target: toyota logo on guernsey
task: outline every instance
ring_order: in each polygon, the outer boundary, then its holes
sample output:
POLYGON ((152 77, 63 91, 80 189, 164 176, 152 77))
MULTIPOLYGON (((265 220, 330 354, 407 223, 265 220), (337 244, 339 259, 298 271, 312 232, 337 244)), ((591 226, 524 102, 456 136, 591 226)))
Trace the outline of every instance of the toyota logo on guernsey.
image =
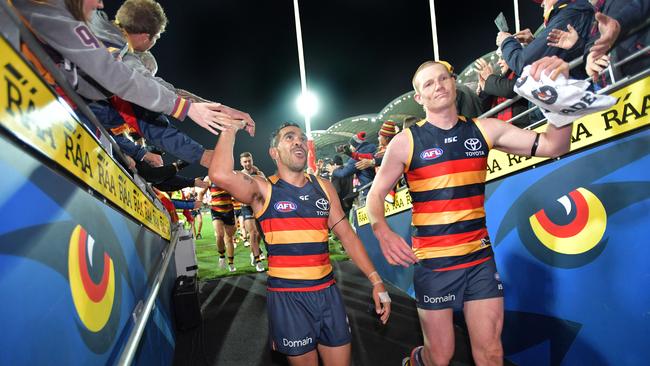
POLYGON ((285 213, 295 211, 297 208, 297 204, 291 201, 280 201, 276 203, 275 203, 274 207, 276 211, 285 213))
POLYGON ((465 140, 464 145, 466 148, 467 149, 471 151, 476 151, 478 150, 483 146, 478 138, 470 138, 465 140))
POLYGON ((440 148, 432 148, 421 152, 420 157, 421 159, 426 160, 431 160, 436 159, 443 155, 443 150, 440 148))

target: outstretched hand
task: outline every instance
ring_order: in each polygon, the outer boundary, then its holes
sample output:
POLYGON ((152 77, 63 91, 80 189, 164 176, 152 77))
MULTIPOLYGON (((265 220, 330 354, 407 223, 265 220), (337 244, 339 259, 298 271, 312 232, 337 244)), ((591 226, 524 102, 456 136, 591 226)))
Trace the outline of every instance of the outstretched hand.
POLYGON ((547 38, 547 45, 552 47, 556 47, 567 50, 571 49, 576 43, 579 37, 577 32, 569 23, 567 26, 567 32, 560 29, 555 29, 551 30, 547 38))
POLYGON ((590 49, 590 57, 595 60, 599 59, 609 51, 617 39, 620 33, 621 27, 618 21, 599 12, 595 14, 595 18, 598 23, 598 29, 600 34, 599 38, 590 49))
POLYGON ((200 126, 218 136, 219 132, 217 130, 221 131, 232 128, 240 124, 240 121, 223 112, 222 113, 223 107, 220 103, 191 103, 188 113, 188 116, 200 126))
POLYGON ((244 128, 248 132, 250 136, 254 136, 255 132, 255 123, 251 116, 248 113, 240 111, 231 107, 221 104, 220 103, 219 111, 227 115, 236 120, 244 121, 246 123, 244 128))

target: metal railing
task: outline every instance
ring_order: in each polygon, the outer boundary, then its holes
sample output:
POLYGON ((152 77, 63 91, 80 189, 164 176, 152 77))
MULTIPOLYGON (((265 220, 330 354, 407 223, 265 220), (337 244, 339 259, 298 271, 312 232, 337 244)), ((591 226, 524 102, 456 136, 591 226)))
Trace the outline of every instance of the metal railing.
POLYGON ((162 252, 162 262, 157 272, 150 292, 143 305, 142 309, 136 308, 133 314, 135 318, 133 328, 118 360, 117 365, 131 365, 134 358, 145 328, 151 314, 168 266, 172 257, 180 237, 181 227, 178 223, 173 227, 172 234, 172 238, 165 251, 162 252))
MULTIPOLYGON (((610 65, 599 74, 601 75, 608 72, 612 80, 612 84, 597 91, 597 94, 601 94, 615 90, 630 82, 631 79, 638 80, 640 75, 647 75, 647 69, 633 76, 628 76, 619 80, 614 80, 613 75, 613 71, 630 62, 637 59, 650 51, 650 46, 646 46, 629 56, 610 65)), ((477 117, 480 118, 485 118, 493 116, 522 99, 520 95, 503 102, 477 117)), ((650 18, 643 23, 633 29, 626 35, 620 38, 614 45, 612 49, 622 41, 634 35, 650 25, 650 18)), ((534 111, 539 110, 539 107, 534 106, 506 121, 508 123, 512 123, 528 115, 534 111)), ((570 71, 583 64, 583 56, 572 60, 569 64, 570 71)), ((525 128, 530 129, 540 125, 546 120, 545 118, 538 121, 532 122, 525 128)))

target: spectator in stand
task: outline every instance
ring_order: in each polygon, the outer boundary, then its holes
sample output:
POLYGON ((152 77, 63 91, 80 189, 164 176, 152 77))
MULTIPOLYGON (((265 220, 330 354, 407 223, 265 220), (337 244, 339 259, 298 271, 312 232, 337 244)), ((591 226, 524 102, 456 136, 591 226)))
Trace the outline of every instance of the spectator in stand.
MULTIPOLYGON (((349 159, 341 169, 338 169, 332 172, 332 177, 342 178, 356 174, 359 181, 359 187, 363 187, 372 182, 375 176, 375 170, 371 167, 361 170, 357 169, 355 165, 358 161, 355 159, 349 159)), ((377 149, 376 145, 366 141, 366 131, 361 131, 351 138, 348 146, 342 146, 341 152, 350 155, 355 152, 362 153, 369 153, 374 154, 377 149)), ((370 187, 367 187, 363 190, 366 195, 370 187)))
MULTIPOLYGON (((196 102, 207 102, 207 100, 177 87, 156 76, 158 68, 156 60, 150 50, 165 30, 167 18, 161 5, 152 0, 126 0, 118 10, 115 22, 109 21, 105 13, 97 9, 91 20, 90 27, 93 32, 108 48, 116 58, 143 75, 156 81, 172 92, 196 102)), ((115 135, 119 135, 123 131, 135 132, 146 139, 150 143, 188 162, 200 164, 207 167, 213 151, 206 149, 194 140, 174 127, 165 115, 152 112, 114 96, 108 101, 98 101, 89 105, 105 127, 115 135)), ((122 149, 134 159, 138 160, 131 148, 123 145, 129 143, 115 138, 122 149)))
MULTIPOLYGON (((503 58, 499 58, 497 62, 500 68, 500 74, 498 75, 494 72, 491 64, 481 58, 475 62, 475 68, 478 74, 478 87, 477 91, 480 98, 491 108, 492 108, 508 100, 517 96, 513 89, 517 79, 515 73, 511 71, 503 58)), ((504 121, 508 121, 512 118, 528 109, 528 103, 524 98, 520 100, 500 111, 495 117, 504 121)), ((528 118, 522 117, 512 123, 522 128, 528 126, 528 118)))
MULTIPOLYGON (((374 168, 377 173, 385 152, 391 140, 398 132, 394 122, 390 120, 383 123, 381 128, 378 134, 379 146, 375 154, 352 153, 352 158, 358 160, 355 167, 360 170, 370 168, 374 168)), ((385 200, 391 204, 395 202, 395 193, 396 187, 386 196, 385 200)))
POLYGON ((327 167, 327 169, 331 176, 331 181, 336 191, 343 210, 346 216, 349 217, 349 213, 351 209, 354 196, 352 178, 352 176, 338 177, 334 176, 333 172, 343 168, 343 161, 341 155, 336 155, 327 167))
MULTIPOLYGON (((559 29, 566 30, 569 24, 574 28, 582 39, 587 40, 594 17, 593 6, 586 0, 543 0, 542 5, 544 12, 544 21, 545 29, 534 39, 531 32, 526 38, 520 35, 519 39, 507 32, 498 32, 496 39, 496 44, 502 51, 504 60, 515 74, 520 75, 525 65, 529 65, 545 56, 557 56, 568 62, 582 55, 583 49, 575 46, 569 50, 565 50, 554 47, 548 47, 547 39, 552 29, 559 29), (524 48, 519 42, 522 38, 529 44, 524 48)), ((577 78, 585 77, 585 73, 573 70, 572 75, 577 78)))
POLYGON ((388 145, 392 139, 398 132, 394 121, 389 120, 384 122, 378 133, 379 146, 374 154, 368 153, 353 152, 351 155, 352 159, 358 160, 355 166, 357 169, 361 170, 373 167, 376 169, 380 166, 385 152, 388 145))
MULTIPOLYGON (((622 39, 609 55, 606 54, 611 48, 620 34, 626 34, 634 27, 650 17, 650 1, 646 0, 640 1, 614 1, 591 0, 597 12, 595 17, 597 22, 592 29, 586 45, 571 26, 566 32, 560 29, 552 29, 548 38, 549 46, 565 49, 569 49, 575 46, 584 48, 585 70, 596 82, 600 73, 612 63, 619 61, 650 45, 650 27, 645 27, 634 34, 622 39), (621 24, 624 24, 625 31, 621 33, 621 24)), ((647 52, 645 57, 640 57, 622 66, 619 71, 625 75, 631 75, 647 68, 650 64, 650 59, 647 52)), ((600 84, 607 84, 606 75, 601 75, 600 84)), ((620 74, 616 68, 613 72, 616 79, 620 78, 620 74)))
MULTIPOLYGON (((226 128, 236 120, 245 120, 248 133, 254 134, 254 122, 248 114, 216 103, 194 102, 169 90, 157 81, 146 77, 114 58, 90 30, 87 24, 96 10, 103 8, 103 2, 99 0, 47 0, 43 1, 15 0, 13 4, 30 28, 42 43, 70 83, 82 97, 95 101, 107 99, 107 95, 115 94, 127 101, 132 102, 152 111, 169 115, 180 120, 188 116, 202 127, 213 133, 226 128)), ((51 75, 45 75, 46 79, 53 80, 51 75)), ((148 35, 152 40, 158 35, 148 35)), ((65 99, 65 94, 59 90, 65 99)), ((72 102, 71 107, 76 108, 72 102)))
MULTIPOLYGON (((598 23, 598 32, 587 46, 589 53, 587 56, 586 69, 587 73, 591 75, 599 70, 594 67, 593 63, 607 53, 614 45, 617 41, 620 35, 625 36, 635 27, 645 24, 645 28, 641 29, 636 35, 621 41, 616 48, 616 51, 622 53, 617 56, 622 59, 625 54, 629 54, 640 49, 649 44, 650 31, 647 25, 648 20, 650 17, 650 0, 636 0, 632 1, 618 0, 611 1, 606 1, 601 13, 596 13, 596 19, 598 23)), ((648 62, 648 56, 639 58, 648 62)), ((635 67, 640 67, 643 65, 639 65, 635 67)))

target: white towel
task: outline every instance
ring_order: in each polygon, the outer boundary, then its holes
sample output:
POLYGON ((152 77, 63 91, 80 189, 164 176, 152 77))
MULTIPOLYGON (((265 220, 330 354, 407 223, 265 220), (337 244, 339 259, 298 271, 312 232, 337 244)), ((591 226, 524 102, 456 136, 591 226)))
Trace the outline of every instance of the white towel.
POLYGON ((583 116, 612 107, 616 102, 616 98, 605 95, 598 95, 586 90, 589 85, 589 81, 568 79, 561 74, 553 81, 543 71, 539 81, 535 81, 529 74, 531 66, 527 65, 523 70, 521 77, 517 80, 514 91, 539 107, 550 123, 558 127, 566 125, 583 116))

